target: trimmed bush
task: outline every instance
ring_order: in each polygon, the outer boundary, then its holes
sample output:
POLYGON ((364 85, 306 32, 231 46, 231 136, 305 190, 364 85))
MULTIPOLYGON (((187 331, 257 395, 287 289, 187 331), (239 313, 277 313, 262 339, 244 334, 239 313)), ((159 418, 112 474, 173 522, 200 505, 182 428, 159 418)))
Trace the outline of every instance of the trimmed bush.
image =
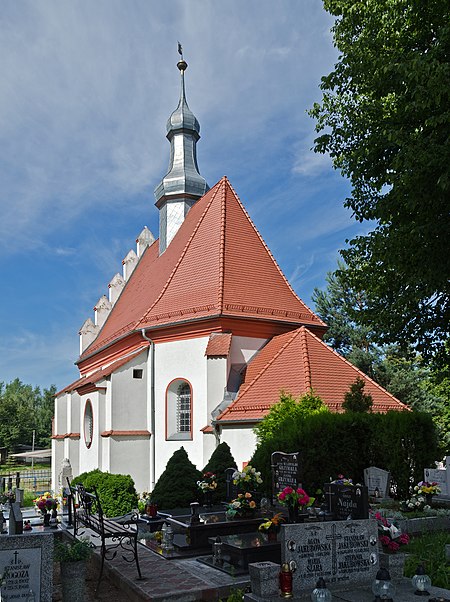
POLYGON ((114 474, 100 471, 99 468, 95 470, 81 474, 72 481, 73 484, 81 483, 87 491, 93 491, 93 487, 96 488, 102 507, 104 513, 106 517, 111 517, 124 515, 138 506, 138 498, 133 480, 130 475, 114 474))
POLYGON ((161 510, 188 507, 191 502, 196 501, 199 497, 199 492, 197 486, 197 481, 201 480, 202 474, 189 459, 187 453, 183 447, 176 451, 169 460, 164 471, 159 478, 151 495, 151 499, 157 503, 161 510))
POLYGON ((307 491, 313 493, 327 482, 341 473, 355 481, 363 482, 365 467, 376 466, 390 471, 393 481, 397 488, 396 494, 399 499, 408 498, 410 485, 423 479, 423 468, 432 465, 439 457, 437 434, 430 415, 418 412, 399 412, 391 411, 385 414, 375 413, 347 413, 343 414, 323 413, 307 416, 288 416, 281 420, 268 438, 261 439, 250 463, 263 473, 267 490, 271 489, 270 477, 271 473, 270 462, 272 452, 279 451, 288 453, 300 452, 300 461, 303 472, 303 484, 307 491))
POLYGON ((225 472, 227 468, 233 468, 237 469, 237 465, 231 452, 230 448, 226 442, 223 442, 215 449, 203 470, 203 473, 212 472, 216 475, 218 485, 217 489, 213 492, 212 499, 214 503, 220 502, 226 500, 226 481, 225 472))

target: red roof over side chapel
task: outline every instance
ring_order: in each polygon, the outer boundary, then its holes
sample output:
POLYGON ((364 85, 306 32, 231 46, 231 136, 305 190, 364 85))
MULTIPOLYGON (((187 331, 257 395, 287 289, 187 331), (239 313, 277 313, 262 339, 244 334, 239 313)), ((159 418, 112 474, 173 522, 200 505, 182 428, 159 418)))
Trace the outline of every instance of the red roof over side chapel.
POLYGON ((218 417, 218 422, 254 422, 260 420, 279 399, 281 390, 298 397, 312 389, 319 395, 332 412, 341 412, 345 394, 358 376, 365 381, 365 392, 373 396, 373 412, 385 412, 389 410, 405 410, 409 408, 394 397, 328 346, 305 326, 295 330, 275 337, 252 359, 247 368, 244 383, 241 385, 237 399, 218 417))

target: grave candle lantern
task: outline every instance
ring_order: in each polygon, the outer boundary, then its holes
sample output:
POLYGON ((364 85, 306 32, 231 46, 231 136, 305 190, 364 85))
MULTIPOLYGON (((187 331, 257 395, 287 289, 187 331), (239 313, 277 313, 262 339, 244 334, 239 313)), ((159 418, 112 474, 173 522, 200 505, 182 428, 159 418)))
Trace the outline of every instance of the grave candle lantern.
POLYGON ((415 589, 416 587, 415 595, 426 596, 430 596, 428 589, 431 585, 431 580, 427 574, 426 576, 425 570, 422 564, 417 567, 416 572, 412 579, 412 584, 415 589))
POLYGON ((393 602, 393 597, 395 594, 395 588, 391 580, 389 572, 386 569, 382 568, 377 572, 375 581, 372 583, 372 591, 375 596, 374 602, 393 602))
POLYGON ((311 596, 311 602, 328 602, 332 600, 332 596, 330 591, 326 587, 326 583, 324 579, 320 577, 316 584, 316 588, 312 591, 311 596))
POLYGON ((288 563, 282 563, 281 570, 279 576, 279 580, 281 595, 281 597, 286 598, 293 598, 293 575, 288 563))

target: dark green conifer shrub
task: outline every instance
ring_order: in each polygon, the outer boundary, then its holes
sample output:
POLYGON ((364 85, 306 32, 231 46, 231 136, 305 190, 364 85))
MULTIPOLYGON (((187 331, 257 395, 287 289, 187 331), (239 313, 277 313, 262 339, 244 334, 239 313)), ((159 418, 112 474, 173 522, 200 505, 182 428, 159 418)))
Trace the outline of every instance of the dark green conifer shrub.
POLYGON ((342 405, 343 409, 347 412, 367 413, 371 411, 373 404, 373 399, 371 395, 364 393, 365 382, 362 378, 358 377, 355 382, 350 385, 350 390, 344 394, 344 401, 342 405))
POLYGON ((233 468, 237 469, 237 465, 231 452, 230 448, 226 442, 222 442, 213 452, 208 462, 204 468, 202 473, 211 472, 216 475, 218 487, 213 493, 212 497, 213 503, 219 503, 226 500, 226 483, 225 472, 227 468, 233 468))
POLYGON ((197 486, 197 481, 201 480, 202 474, 189 459, 187 453, 182 446, 172 456, 169 460, 164 471, 159 478, 151 495, 151 499, 158 503, 159 509, 165 510, 188 507, 190 503, 198 500, 200 493, 197 486))
POLYGON ((111 517, 124 515, 137 507, 138 497, 135 488, 134 482, 130 475, 112 474, 95 469, 95 470, 81 474, 72 481, 72 484, 82 483, 87 491, 93 491, 94 486, 97 491, 103 511, 106 517, 111 517))

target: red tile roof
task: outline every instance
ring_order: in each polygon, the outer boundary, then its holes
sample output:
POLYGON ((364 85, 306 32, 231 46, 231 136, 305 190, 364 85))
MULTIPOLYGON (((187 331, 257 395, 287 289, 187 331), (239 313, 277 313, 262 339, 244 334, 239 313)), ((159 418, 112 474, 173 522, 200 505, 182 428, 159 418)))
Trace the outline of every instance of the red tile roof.
POLYGON ((144 253, 95 341, 86 349, 80 359, 87 357, 121 337, 137 329, 162 326, 215 316, 248 317, 280 322, 325 326, 323 322, 299 299, 285 278, 225 176, 207 194, 194 204, 173 240, 161 256, 158 252, 158 241, 154 242, 144 253))
POLYGON ((229 351, 231 346, 232 337, 232 333, 211 333, 205 353, 205 356, 210 357, 215 357, 228 356, 229 351))
POLYGON ((144 348, 148 346, 148 344, 144 342, 140 349, 131 354, 112 363, 105 368, 99 369, 87 376, 83 376, 58 392, 54 395, 56 396, 79 389, 88 385, 94 385, 101 380, 112 374, 115 371, 126 364, 142 352, 144 348))
POLYGON ((403 410, 408 408, 324 343, 305 326, 296 330, 275 337, 252 359, 247 368, 245 378, 236 399, 218 418, 219 422, 236 421, 256 421, 262 418, 273 404, 279 401, 280 391, 283 390, 297 397, 309 391, 311 387, 322 399, 332 412, 341 412, 344 395, 359 375, 366 383, 365 391, 373 397, 373 412, 385 412, 389 410, 403 410))

